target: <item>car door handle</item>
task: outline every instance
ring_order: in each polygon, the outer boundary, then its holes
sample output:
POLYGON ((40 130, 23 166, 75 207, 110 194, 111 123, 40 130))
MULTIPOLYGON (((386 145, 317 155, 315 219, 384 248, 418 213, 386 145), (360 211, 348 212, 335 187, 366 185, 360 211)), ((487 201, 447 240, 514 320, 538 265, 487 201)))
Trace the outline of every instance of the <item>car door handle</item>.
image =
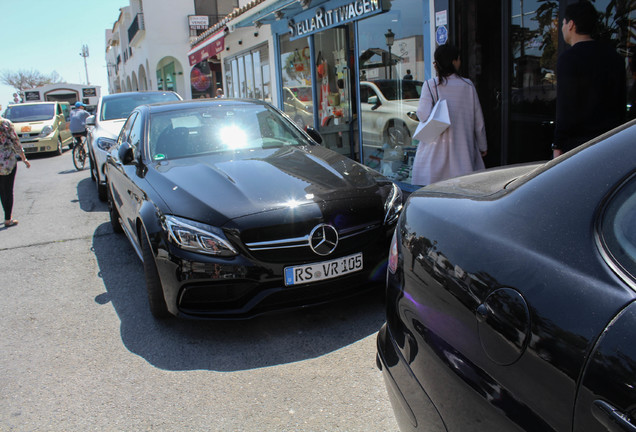
POLYGON ((595 400, 593 403, 592 412, 595 418, 611 432, 629 432, 636 431, 636 426, 630 421, 629 417, 606 402, 601 400, 595 400))

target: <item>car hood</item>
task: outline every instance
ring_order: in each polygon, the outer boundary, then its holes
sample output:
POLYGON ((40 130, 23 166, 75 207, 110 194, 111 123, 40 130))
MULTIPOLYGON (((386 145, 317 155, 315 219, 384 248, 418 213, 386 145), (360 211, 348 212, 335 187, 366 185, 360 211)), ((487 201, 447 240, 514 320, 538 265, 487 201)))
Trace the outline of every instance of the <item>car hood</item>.
POLYGON ((245 151, 229 154, 194 157, 153 163, 148 172, 148 180, 165 203, 169 213, 220 226, 233 219, 263 212, 335 200, 348 200, 365 198, 383 203, 379 185, 388 185, 389 181, 376 172, 339 154, 318 146, 306 146, 252 151, 245 151))
POLYGON ((419 99, 406 99, 404 100, 398 101, 398 102, 411 108, 417 109, 419 105, 419 99))
POLYGON ((459 177, 454 178, 431 184, 413 193, 412 196, 432 196, 430 195, 475 198, 480 198, 491 197, 498 194, 505 193, 512 183, 518 184, 521 179, 530 175, 537 170, 543 167, 545 163, 530 163, 490 169, 459 177))
POLYGON ((123 125, 126 120, 125 118, 121 119, 112 120, 104 121, 99 121, 99 136, 112 139, 117 139, 123 125))

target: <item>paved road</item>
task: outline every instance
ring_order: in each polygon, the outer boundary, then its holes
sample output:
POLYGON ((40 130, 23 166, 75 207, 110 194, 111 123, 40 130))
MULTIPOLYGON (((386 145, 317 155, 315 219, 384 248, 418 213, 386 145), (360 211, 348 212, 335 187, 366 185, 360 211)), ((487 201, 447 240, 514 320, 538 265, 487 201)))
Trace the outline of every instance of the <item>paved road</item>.
POLYGON ((106 204, 99 202, 88 171, 75 172, 70 151, 61 156, 31 157, 32 169, 19 164, 16 182, 14 215, 20 222, 18 226, 0 230, 0 431, 365 431, 397 431, 397 427, 379 371, 375 368, 375 337, 383 321, 383 306, 377 298, 359 297, 338 305, 241 322, 154 321, 148 310, 141 264, 124 237, 113 233, 109 223, 106 204))

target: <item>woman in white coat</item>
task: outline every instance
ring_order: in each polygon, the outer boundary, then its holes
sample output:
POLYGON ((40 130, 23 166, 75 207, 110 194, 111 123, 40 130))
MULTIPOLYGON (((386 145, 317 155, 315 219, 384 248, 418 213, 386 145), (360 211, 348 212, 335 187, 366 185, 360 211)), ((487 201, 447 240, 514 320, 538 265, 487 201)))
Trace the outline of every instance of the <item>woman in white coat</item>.
POLYGON ((485 168, 483 158, 487 151, 487 145, 483 115, 476 90, 471 81, 458 75, 460 65, 459 50, 451 45, 441 45, 436 50, 434 56, 437 79, 428 80, 422 88, 417 114, 421 121, 427 120, 438 97, 447 101, 451 126, 432 142, 420 142, 415 157, 412 173, 412 183, 416 185, 425 185, 446 179, 470 173, 485 168), (430 85, 431 92, 427 89, 430 85))

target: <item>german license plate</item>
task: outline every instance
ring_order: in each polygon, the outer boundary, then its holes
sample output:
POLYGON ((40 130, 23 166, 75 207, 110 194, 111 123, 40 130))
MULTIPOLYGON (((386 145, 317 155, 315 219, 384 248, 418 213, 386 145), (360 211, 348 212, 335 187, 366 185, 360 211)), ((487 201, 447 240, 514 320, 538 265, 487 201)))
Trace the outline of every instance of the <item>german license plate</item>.
POLYGON ((363 270, 363 255, 361 252, 351 255, 328 261, 289 267, 284 268, 285 286, 317 282, 338 277, 358 271, 363 270))

